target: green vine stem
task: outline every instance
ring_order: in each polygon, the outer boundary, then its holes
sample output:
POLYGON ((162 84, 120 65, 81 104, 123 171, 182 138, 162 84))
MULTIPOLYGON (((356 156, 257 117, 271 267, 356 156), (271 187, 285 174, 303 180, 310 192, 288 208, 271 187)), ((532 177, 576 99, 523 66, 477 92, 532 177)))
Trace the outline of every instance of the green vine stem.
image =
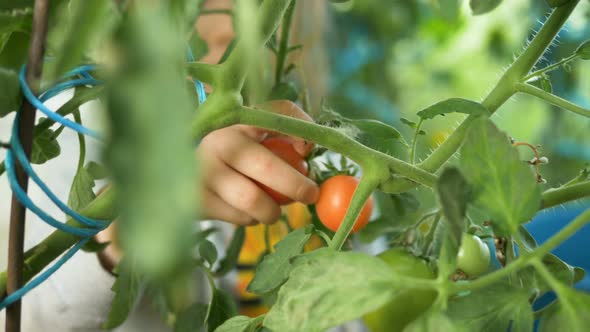
POLYGON ((453 284, 453 293, 457 293, 467 291, 479 289, 487 286, 499 281, 512 273, 521 269, 529 265, 536 259, 541 259, 552 250, 575 233, 581 228, 590 222, 590 209, 587 209, 566 226, 544 243, 533 251, 525 253, 502 269, 501 269, 470 282, 459 284, 453 284))
POLYGON ((221 65, 217 64, 211 64, 200 62, 188 62, 186 67, 188 74, 199 80, 204 83, 212 84, 216 84, 216 78, 221 76, 221 65))
POLYGON ((351 202, 347 210, 345 217, 328 247, 336 251, 340 250, 346 239, 350 233, 364 205, 381 181, 378 170, 366 169, 362 169, 365 173, 361 178, 358 186, 354 192, 351 202))
MULTIPOLYGON (((365 171, 378 165, 388 168, 408 178, 426 186, 431 187, 435 185, 437 177, 436 176, 406 162, 396 158, 369 148, 344 134, 336 129, 321 125, 257 109, 242 107, 238 114, 240 124, 246 124, 277 131, 286 134, 306 139, 317 143, 329 149, 334 152, 345 155, 359 164, 365 171)), ((382 182, 390 178, 388 174, 387 178, 381 178, 382 182)))
MULTIPOLYGON (((554 10, 538 33, 524 51, 517 59, 507 70, 490 93, 483 101, 482 103, 492 114, 516 92, 515 84, 519 82, 523 76, 529 72, 550 45, 580 0, 573 0, 568 3, 554 10)), ((462 143, 468 128, 475 118, 474 116, 469 116, 433 153, 420 164, 420 167, 428 171, 433 172, 439 169, 458 149, 462 143)))
POLYGON ((557 69, 563 65, 564 65, 574 60, 579 57, 579 54, 574 54, 557 62, 548 66, 538 70, 526 76, 520 81, 525 82, 526 82, 533 78, 540 76, 543 74, 550 72, 557 69))
POLYGON ((542 198, 542 208, 544 209, 548 208, 571 201, 590 196, 590 181, 587 181, 576 184, 555 189, 550 189, 544 192, 542 198))
POLYGON ((566 100, 553 94, 536 87, 529 84, 523 83, 517 83, 516 86, 517 91, 531 95, 539 98, 551 104, 561 108, 568 111, 581 115, 585 117, 590 118, 590 109, 586 109, 580 106, 566 100))
POLYGON ((281 35, 279 47, 278 52, 276 59, 277 59, 275 71, 275 84, 277 85, 281 82, 282 78, 283 70, 287 56, 289 52, 289 40, 291 28, 291 24, 295 6, 296 4, 296 0, 292 0, 292 1, 287 10, 284 17, 281 29, 281 35))
MULTIPOLYGON (((49 264, 78 241, 81 239, 74 235, 57 230, 34 247, 28 250, 25 254, 25 258, 23 276, 23 282, 27 282, 44 269, 49 264)), ((87 206, 79 212, 86 217, 103 220, 113 220, 116 216, 114 207, 115 199, 115 193, 113 189, 109 187, 87 206)), ((0 275, 0 299, 4 297, 5 293, 7 273, 3 271, 0 275)), ((66 223, 73 226, 81 226, 75 220, 70 218, 66 223)))

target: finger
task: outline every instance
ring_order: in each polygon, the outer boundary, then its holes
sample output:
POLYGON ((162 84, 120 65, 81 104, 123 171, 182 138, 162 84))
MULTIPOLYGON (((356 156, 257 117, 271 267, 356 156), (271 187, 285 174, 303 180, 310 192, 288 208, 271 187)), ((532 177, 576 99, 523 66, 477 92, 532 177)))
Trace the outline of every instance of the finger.
POLYGON ((222 220, 234 224, 248 226, 258 224, 256 220, 247 214, 233 207, 222 199, 217 194, 206 188, 202 194, 202 201, 205 212, 205 217, 209 219, 222 220))
POLYGON ((250 179, 234 170, 220 161, 216 169, 215 180, 208 183, 209 188, 228 204, 245 213, 254 219, 261 223, 268 224, 276 222, 281 217, 281 210, 277 203, 250 179))
POLYGON ((317 199, 319 195, 319 189, 316 183, 299 172, 269 150, 256 142, 252 141, 248 142, 248 137, 236 137, 234 140, 241 143, 221 151, 221 158, 227 165, 248 177, 257 181, 294 200, 309 204, 314 203, 317 199))

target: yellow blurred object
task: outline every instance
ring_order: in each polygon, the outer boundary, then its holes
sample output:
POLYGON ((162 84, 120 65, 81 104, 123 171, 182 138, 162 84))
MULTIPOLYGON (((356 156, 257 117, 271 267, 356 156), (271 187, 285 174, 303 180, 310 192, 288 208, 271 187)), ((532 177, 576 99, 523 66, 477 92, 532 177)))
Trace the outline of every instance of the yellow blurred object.
MULTIPOLYGON (((235 291, 239 304, 239 310, 240 314, 250 317, 255 317, 267 312, 268 308, 257 295, 256 295, 245 290, 254 276, 255 267, 267 249, 265 238, 266 227, 268 227, 270 247, 269 250, 274 252, 274 245, 284 238, 289 232, 289 228, 284 220, 281 219, 272 225, 258 225, 246 227, 246 232, 244 244, 238 258, 238 270, 235 291)), ((305 204, 296 202, 283 207, 283 212, 291 229, 298 229, 306 226, 310 224, 312 220, 312 216, 305 204)), ((323 239, 314 234, 305 246, 305 251, 311 251, 324 245, 323 239)))
POLYGON ((434 132, 432 136, 430 138, 430 145, 433 149, 439 146, 448 138, 450 134, 450 130, 440 130, 435 132, 434 132))

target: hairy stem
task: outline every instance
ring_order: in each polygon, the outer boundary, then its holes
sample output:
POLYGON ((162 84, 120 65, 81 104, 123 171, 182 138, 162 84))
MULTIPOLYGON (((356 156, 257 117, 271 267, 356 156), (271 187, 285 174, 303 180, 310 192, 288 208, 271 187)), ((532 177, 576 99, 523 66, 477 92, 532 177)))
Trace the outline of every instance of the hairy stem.
POLYGON ((360 182, 354 193, 344 219, 341 224, 329 245, 330 248, 334 250, 340 250, 346 239, 350 233, 364 205, 370 197, 372 193, 377 187, 381 181, 378 175, 369 169, 364 169, 365 174, 361 177, 360 182))
POLYGON ((542 198, 542 208, 544 209, 559 205, 567 202, 572 201, 586 197, 590 197, 590 181, 587 181, 568 186, 555 189, 550 189, 544 192, 542 198))
POLYGON ((568 111, 581 115, 585 117, 590 118, 590 109, 586 109, 580 106, 566 100, 553 94, 536 87, 529 84, 523 83, 516 83, 516 89, 520 92, 525 93, 536 97, 541 99, 551 104, 561 108, 568 111))
POLYGON ((555 63, 543 68, 536 71, 526 76, 522 79, 522 82, 526 82, 531 79, 552 71, 557 69, 563 65, 568 63, 574 60, 580 56, 578 54, 574 54, 569 57, 563 59, 555 63))
POLYGON ((537 259, 541 259, 560 244, 574 234, 580 229, 590 222, 590 208, 575 218, 575 219, 544 243, 533 251, 525 253, 504 268, 467 283, 453 285, 454 293, 458 293, 464 291, 479 289, 490 285, 497 282, 515 272, 531 264, 531 262, 537 259))

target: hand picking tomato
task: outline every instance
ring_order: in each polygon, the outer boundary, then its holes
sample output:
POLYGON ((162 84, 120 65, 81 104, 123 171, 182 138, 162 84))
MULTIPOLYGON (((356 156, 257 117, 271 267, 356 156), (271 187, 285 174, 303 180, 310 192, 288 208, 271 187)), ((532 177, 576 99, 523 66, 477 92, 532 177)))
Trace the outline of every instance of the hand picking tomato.
MULTIPOLYGON (((287 139, 283 137, 274 137, 262 141, 261 144, 298 171, 306 176, 309 175, 308 165, 304 158, 295 150, 291 142, 287 139)), ((293 200, 260 183, 257 184, 280 205, 284 205, 293 202, 293 200)))
MULTIPOLYGON (((404 327, 417 318, 432 305, 437 295, 436 291, 431 290, 415 289, 404 287, 401 291, 397 293, 391 301, 377 310, 363 316, 363 320, 368 328, 370 332, 390 332, 403 331, 404 327)), ((391 268, 393 274, 426 279, 433 279, 434 275, 425 261, 412 255, 403 249, 399 248, 392 248, 376 256, 386 262, 391 268)))
MULTIPOLYGON (((346 213, 352 199, 353 194, 359 183, 358 179, 352 176, 344 175, 337 175, 326 180, 320 187, 320 196, 316 204, 316 211, 321 222, 329 229, 336 232, 344 219, 346 213)), ((356 232, 365 227, 368 222, 372 212, 373 206, 373 199, 371 196, 363 207, 352 229, 352 233, 356 232)))
POLYGON ((486 244, 477 236, 464 233, 462 237, 462 242, 457 257, 457 268, 465 273, 470 278, 478 277, 486 272, 490 263, 490 253, 486 244))

